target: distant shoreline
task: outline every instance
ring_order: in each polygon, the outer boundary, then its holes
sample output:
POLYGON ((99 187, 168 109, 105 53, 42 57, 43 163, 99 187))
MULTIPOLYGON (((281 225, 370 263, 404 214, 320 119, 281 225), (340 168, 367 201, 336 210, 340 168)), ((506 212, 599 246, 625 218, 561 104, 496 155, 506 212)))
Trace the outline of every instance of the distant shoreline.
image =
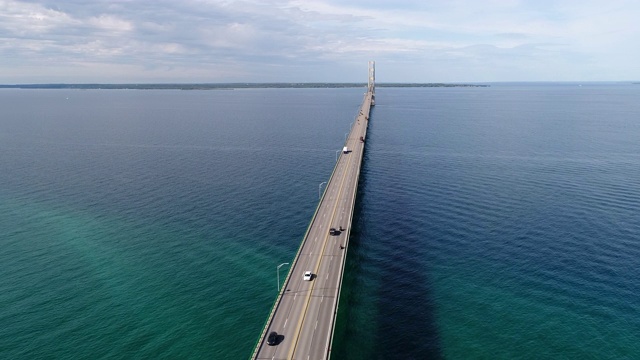
MULTIPOLYGON (((366 83, 230 83, 198 84, 174 84, 168 83, 166 84, 16 84, 0 85, 0 89, 125 89, 148 90, 206 90, 229 89, 270 88, 351 88, 366 87, 366 83)), ((489 87, 489 85, 479 84, 433 83, 377 83, 375 87, 489 87)))

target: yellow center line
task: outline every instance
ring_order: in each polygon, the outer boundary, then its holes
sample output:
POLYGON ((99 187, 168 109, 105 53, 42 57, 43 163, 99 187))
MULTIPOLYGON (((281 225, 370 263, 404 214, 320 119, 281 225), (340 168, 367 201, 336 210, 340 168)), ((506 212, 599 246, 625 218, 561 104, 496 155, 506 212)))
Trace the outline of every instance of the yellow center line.
MULTIPOLYGON (((287 359, 292 359, 298 344, 300 335, 300 330, 301 328, 307 313, 311 295, 313 291, 315 285, 315 281, 311 284, 311 288, 306 297, 306 302, 303 313, 298 322, 296 329, 296 337, 295 341, 288 354, 287 359)), ((345 179, 352 161, 352 157, 349 157, 346 166, 344 166, 344 172, 341 181, 338 195, 335 200, 335 203, 331 218, 330 225, 335 218, 336 213, 341 195, 345 179)), ((329 236, 325 233, 323 248, 321 253, 318 259, 314 270, 314 274, 317 274, 322 258, 323 258, 329 236)))
MULTIPOLYGON (((293 359, 300 337, 300 330, 305 320, 309 305, 311 296, 315 286, 315 281, 313 281, 310 289, 305 298, 304 310, 301 317, 299 319, 297 324, 295 333, 296 338, 287 356, 287 359, 293 359)), ((347 163, 343 168, 344 173, 343 173, 339 189, 338 195, 335 199, 335 203, 331 218, 330 225, 333 223, 336 213, 344 185, 344 182, 347 177, 352 160, 352 155, 347 159, 347 163)), ((315 266, 314 273, 316 275, 319 268, 326 249, 327 241, 329 237, 327 233, 325 233, 323 248, 315 266)), ((352 130, 349 135, 356 132, 357 123, 354 123, 352 130)), ((364 122, 360 127, 365 126, 364 122)), ((358 132, 362 134, 362 131, 358 132)))

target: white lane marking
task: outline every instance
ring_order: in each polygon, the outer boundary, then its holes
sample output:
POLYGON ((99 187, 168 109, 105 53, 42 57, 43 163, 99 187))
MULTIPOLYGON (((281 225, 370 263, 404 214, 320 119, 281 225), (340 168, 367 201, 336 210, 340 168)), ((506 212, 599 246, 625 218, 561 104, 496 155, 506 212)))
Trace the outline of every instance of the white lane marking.
POLYGON ((285 321, 283 328, 287 328, 286 327, 288 321, 288 317, 285 321))
POLYGON ((297 292, 294 296, 294 300, 293 298, 294 302, 297 296, 297 292))
POLYGON ((318 321, 316 321, 315 328, 313 329, 317 329, 318 321))

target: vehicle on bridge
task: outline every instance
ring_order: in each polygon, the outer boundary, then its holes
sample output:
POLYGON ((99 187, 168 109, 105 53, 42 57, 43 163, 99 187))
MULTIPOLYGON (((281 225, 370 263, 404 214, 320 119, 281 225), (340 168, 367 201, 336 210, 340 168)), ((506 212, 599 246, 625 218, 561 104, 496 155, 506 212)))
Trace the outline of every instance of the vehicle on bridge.
POLYGON ((303 280, 306 281, 311 281, 312 279, 312 275, 311 271, 307 271, 304 273, 303 280))
POLYGON ((348 154, 350 152, 348 148, 349 147, 344 146, 346 147, 343 147, 343 152, 344 154, 348 154))
POLYGON ((277 344, 278 340, 278 336, 277 332, 273 331, 268 335, 267 344, 271 346, 272 346, 277 344))

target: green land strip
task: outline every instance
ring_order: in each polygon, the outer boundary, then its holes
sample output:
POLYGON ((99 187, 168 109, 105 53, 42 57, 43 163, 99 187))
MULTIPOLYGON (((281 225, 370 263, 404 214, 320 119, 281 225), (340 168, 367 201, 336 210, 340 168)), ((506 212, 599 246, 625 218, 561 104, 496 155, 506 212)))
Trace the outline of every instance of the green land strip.
MULTIPOLYGON (((0 85, 0 88, 21 89, 128 89, 151 90, 202 90, 231 89, 264 88, 348 88, 365 87, 366 83, 208 83, 188 84, 166 83, 164 84, 14 84, 0 85)), ((487 87, 490 85, 478 84, 446 83, 376 83, 376 87, 487 87)))

